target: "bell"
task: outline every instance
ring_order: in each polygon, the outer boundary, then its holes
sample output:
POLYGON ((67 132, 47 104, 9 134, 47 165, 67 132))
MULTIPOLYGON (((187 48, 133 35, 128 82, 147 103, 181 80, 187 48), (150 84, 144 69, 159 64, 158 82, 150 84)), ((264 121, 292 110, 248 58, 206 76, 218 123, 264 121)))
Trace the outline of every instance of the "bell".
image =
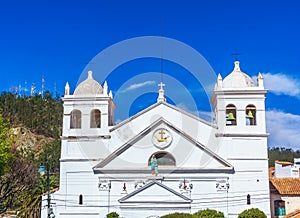
POLYGON ((232 121, 236 119, 235 118, 232 112, 231 111, 228 115, 227 119, 228 121, 232 121))
POLYGON ((254 117, 251 111, 249 110, 247 117, 249 119, 253 119, 254 117))

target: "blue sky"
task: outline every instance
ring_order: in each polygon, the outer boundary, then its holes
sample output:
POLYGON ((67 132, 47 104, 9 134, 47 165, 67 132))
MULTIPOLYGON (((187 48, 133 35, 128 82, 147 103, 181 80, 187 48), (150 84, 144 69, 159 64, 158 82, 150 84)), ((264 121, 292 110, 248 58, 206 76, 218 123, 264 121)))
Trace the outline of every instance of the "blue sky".
MULTIPOLYGON (((260 1, 256 0, 248 1, 229 0, 225 1, 204 0, 184 1, 113 1, 88 0, 42 1, 12 1, 0 2, 0 24, 1 28, 0 45, 0 65, 1 77, 0 90, 7 91, 12 87, 21 85, 24 93, 33 82, 39 91, 41 88, 42 75, 45 79, 45 88, 62 94, 66 82, 69 82, 73 91, 87 63, 101 51, 118 42, 135 37, 150 36, 163 36, 183 42, 196 50, 205 58, 216 73, 221 73, 223 78, 233 70, 233 61, 237 58, 241 63, 242 70, 251 76, 257 76, 259 71, 264 75, 265 85, 269 90, 266 101, 268 130, 271 134, 269 141, 269 146, 283 146, 300 149, 300 114, 299 110, 300 102, 300 45, 299 14, 300 4, 296 1, 260 1), (236 58, 232 53, 241 53, 236 58)), ((158 75, 153 73, 153 78, 134 77, 146 72, 160 72, 161 67, 159 59, 151 58, 147 58, 129 62, 114 70, 114 76, 106 78, 114 94, 119 90, 120 96, 128 89, 137 92, 146 93, 141 97, 134 99, 128 113, 122 114, 122 107, 118 107, 116 114, 116 119, 123 119, 150 104, 156 101, 156 93, 150 90, 157 90, 158 75)), ((172 76, 172 72, 180 72, 179 79, 193 95, 197 92, 197 84, 190 81, 189 73, 170 61, 164 61, 164 70, 167 75, 172 76)), ((187 105, 181 105, 193 112, 197 110, 204 114, 210 110, 208 99, 196 101, 196 108, 191 108, 187 105)), ((167 95, 177 90, 168 83, 166 89, 167 95)), ((170 97, 169 102, 176 102, 170 97)))

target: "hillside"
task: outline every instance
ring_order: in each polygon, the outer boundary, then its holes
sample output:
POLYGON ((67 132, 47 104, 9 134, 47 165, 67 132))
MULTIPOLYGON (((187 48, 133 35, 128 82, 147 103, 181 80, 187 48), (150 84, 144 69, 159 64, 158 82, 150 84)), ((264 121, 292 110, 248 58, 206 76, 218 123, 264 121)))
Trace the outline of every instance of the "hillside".
POLYGON ((61 100, 59 96, 53 97, 50 92, 46 91, 43 98, 41 95, 31 96, 20 96, 7 92, 3 92, 0 96, 0 107, 1 113, 4 119, 9 123, 11 127, 24 127, 28 128, 31 132, 46 136, 47 137, 58 138, 60 135, 62 123, 62 104, 61 100))
POLYGON ((62 121, 62 102, 58 96, 54 97, 48 92, 45 92, 43 99, 40 95, 34 96, 18 96, 4 91, 0 96, 0 191, 0 215, 11 210, 20 212, 18 217, 39 217, 40 203, 41 194, 46 192, 47 188, 47 183, 44 176, 39 176, 38 169, 40 165, 45 165, 45 161, 49 163, 49 172, 51 173, 50 188, 58 187, 59 172, 60 140, 62 121))
POLYGON ((36 157, 40 157, 40 154, 43 150, 44 145, 48 144, 54 141, 55 140, 51 137, 46 137, 46 136, 31 132, 28 128, 24 127, 12 127, 12 132, 14 136, 15 141, 14 145, 16 149, 21 150, 25 152, 30 150, 34 153, 36 157))
POLYGON ((277 160, 291 162, 293 163, 294 162, 294 158, 300 158, 300 150, 296 150, 296 151, 282 147, 274 147, 268 149, 269 163, 269 167, 273 166, 275 165, 275 161, 277 160))

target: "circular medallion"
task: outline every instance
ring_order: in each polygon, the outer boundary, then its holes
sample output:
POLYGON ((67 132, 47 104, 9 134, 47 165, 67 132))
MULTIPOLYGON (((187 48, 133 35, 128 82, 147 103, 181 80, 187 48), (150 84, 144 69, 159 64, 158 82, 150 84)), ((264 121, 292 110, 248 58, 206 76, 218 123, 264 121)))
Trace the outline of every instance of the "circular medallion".
POLYGON ((166 129, 162 128, 158 128, 160 129, 155 130, 154 135, 153 133, 152 141, 154 145, 160 149, 163 149, 167 147, 171 144, 172 140, 172 136, 170 132, 166 129))

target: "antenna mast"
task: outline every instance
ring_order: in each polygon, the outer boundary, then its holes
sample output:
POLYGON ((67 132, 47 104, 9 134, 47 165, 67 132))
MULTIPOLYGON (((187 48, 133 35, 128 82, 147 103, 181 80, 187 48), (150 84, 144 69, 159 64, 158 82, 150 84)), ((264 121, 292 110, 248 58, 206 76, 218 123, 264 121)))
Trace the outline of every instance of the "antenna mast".
POLYGON ((162 84, 163 80, 163 66, 164 50, 164 37, 163 39, 164 35, 164 19, 162 16, 162 26, 161 33, 162 37, 161 46, 161 61, 160 66, 161 64, 160 69, 161 67, 160 71, 161 77, 160 79, 162 84))
POLYGON ((44 91, 45 83, 44 76, 42 76, 42 88, 41 93, 43 99, 44 97, 44 91))
POLYGON ((31 96, 35 96, 36 92, 36 88, 34 83, 32 83, 31 88, 31 96))
POLYGON ((243 54, 238 52, 234 52, 233 51, 232 56, 234 56, 236 62, 237 60, 238 62, 239 57, 243 54))

